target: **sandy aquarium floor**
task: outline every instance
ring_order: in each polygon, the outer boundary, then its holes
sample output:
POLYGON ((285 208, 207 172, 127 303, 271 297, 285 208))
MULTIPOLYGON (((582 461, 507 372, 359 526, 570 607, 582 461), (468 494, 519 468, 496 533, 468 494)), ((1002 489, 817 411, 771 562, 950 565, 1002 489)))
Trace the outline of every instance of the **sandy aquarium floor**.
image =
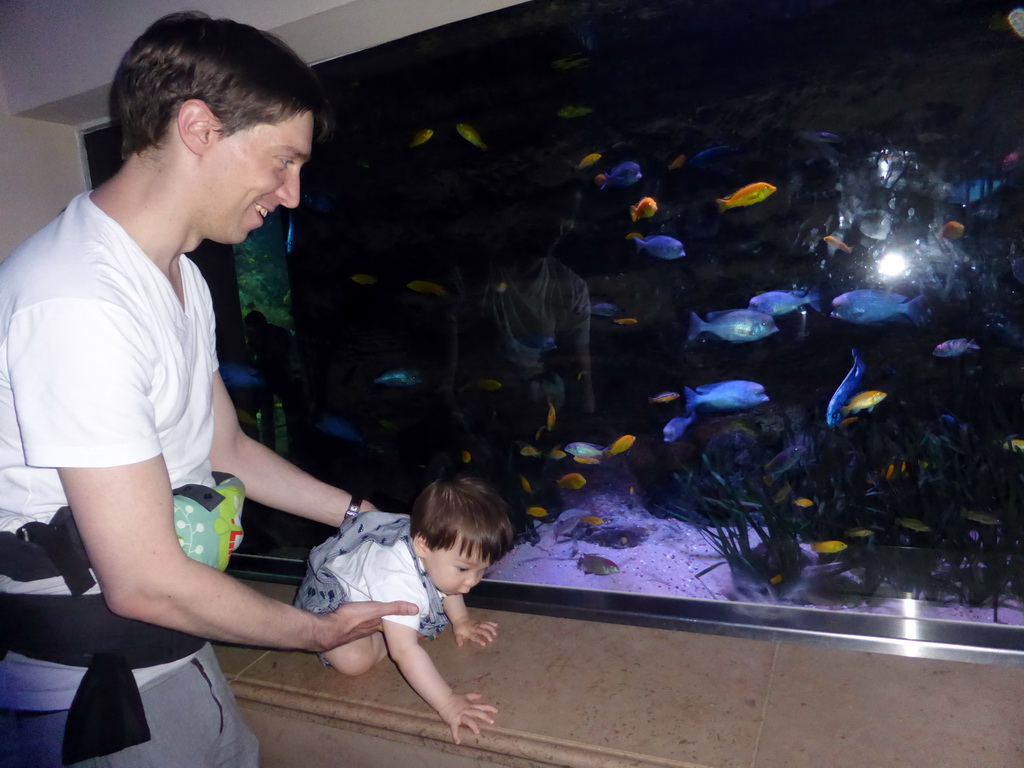
MULTIPOLYGON (((737 591, 729 567, 723 564, 697 578, 702 571, 723 560, 695 527, 674 519, 661 519, 649 513, 638 496, 629 494, 630 478, 625 461, 612 466, 566 466, 566 472, 579 471, 587 477, 589 484, 579 491, 561 491, 565 510, 555 521, 540 524, 537 544, 521 543, 487 573, 490 580, 685 598, 744 601, 752 598, 737 591), (605 546, 573 537, 574 521, 587 515, 602 519, 601 526, 620 526, 648 533, 640 544, 630 547, 605 546), (578 562, 587 553, 609 559, 619 568, 617 572, 605 574, 586 573, 578 562)), ((815 580, 815 565, 804 571, 810 575, 793 596, 779 604, 829 610, 905 616, 905 600, 884 596, 864 596, 858 588, 858 570, 815 580)), ((955 595, 940 601, 916 600, 915 607, 917 617, 943 620, 994 623, 992 607, 971 608, 960 605, 955 595)), ((998 623, 1024 627, 1024 608, 1017 599, 1000 600, 998 623)), ((810 563, 818 557, 806 546, 810 563)))

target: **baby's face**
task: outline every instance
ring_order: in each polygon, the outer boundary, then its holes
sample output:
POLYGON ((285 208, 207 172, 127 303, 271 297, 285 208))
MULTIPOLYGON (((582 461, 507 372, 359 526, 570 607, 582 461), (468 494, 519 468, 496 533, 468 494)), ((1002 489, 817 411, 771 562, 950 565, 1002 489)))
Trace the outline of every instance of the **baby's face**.
POLYGON ((439 591, 446 595, 465 594, 480 582, 486 569, 490 565, 489 561, 476 558, 460 552, 458 544, 450 549, 430 549, 418 537, 414 542, 414 548, 423 563, 425 571, 439 591))

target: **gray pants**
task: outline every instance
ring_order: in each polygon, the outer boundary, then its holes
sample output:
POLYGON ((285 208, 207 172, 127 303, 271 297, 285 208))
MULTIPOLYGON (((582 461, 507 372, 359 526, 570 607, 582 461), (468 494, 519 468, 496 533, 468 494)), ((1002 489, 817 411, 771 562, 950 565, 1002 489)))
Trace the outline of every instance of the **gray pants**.
MULTIPOLYGON (((198 665, 190 662, 173 674, 143 687, 141 694, 152 738, 146 742, 109 755, 73 764, 80 768, 256 768, 258 764, 258 742, 245 723, 211 647, 208 643, 197 654, 198 665)), ((0 768, 60 768, 63 735, 67 711, 42 714, 14 712, 0 709, 0 768)))

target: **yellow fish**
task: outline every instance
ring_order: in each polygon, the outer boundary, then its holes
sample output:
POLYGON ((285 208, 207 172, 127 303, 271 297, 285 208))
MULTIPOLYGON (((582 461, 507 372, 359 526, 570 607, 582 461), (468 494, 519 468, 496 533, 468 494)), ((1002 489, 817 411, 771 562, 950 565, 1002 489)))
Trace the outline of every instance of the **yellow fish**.
POLYGON ((963 518, 986 525, 997 525, 1001 523, 1000 519, 988 513, 981 512, 970 510, 965 510, 963 513, 963 518))
POLYGON ((908 529, 920 532, 927 532, 931 530, 929 526, 918 519, 912 518, 896 518, 895 521, 898 525, 908 529))
POLYGON ((538 449, 528 444, 521 446, 519 453, 523 456, 530 457, 538 457, 542 454, 538 449))
POLYGON ((776 585, 782 582, 783 578, 782 574, 777 574, 769 580, 771 584, 776 585))
POLYGON ((864 527, 856 527, 845 530, 844 535, 854 538, 861 538, 870 536, 875 533, 872 529, 864 527))
POLYGON ((1002 446, 1004 449, 1013 451, 1024 452, 1024 439, 1020 438, 1012 438, 1004 442, 1002 446))
POLYGON ((470 463, 472 459, 471 455, 469 451, 463 450, 461 453, 461 458, 463 463, 470 463))
POLYGON ((602 155, 598 153, 591 153, 584 157, 576 166, 575 170, 582 170, 592 166, 601 159, 602 155))
POLYGON ((569 56, 554 60, 551 63, 552 68, 558 71, 566 71, 585 66, 589 63, 589 59, 582 54, 576 53, 569 56))
POLYGON ((619 318, 612 319, 612 323, 619 325, 630 325, 635 324, 638 322, 637 318, 629 317, 619 318))
POLYGON ((594 516, 585 516, 580 518, 581 521, 587 523, 591 525, 600 525, 605 522, 602 518, 594 516))
POLYGON ((430 140, 434 134, 433 129, 427 128, 415 132, 412 137, 408 146, 411 148, 421 145, 430 140))
POLYGON ((457 132, 467 141, 482 150, 487 150, 487 146, 482 140, 479 133, 472 125, 464 123, 458 123, 456 127, 457 132))
POLYGON ((520 473, 519 477, 521 485, 524 491, 528 493, 532 493, 532 487, 527 478, 520 473))
POLYGON ((761 202, 777 191, 777 187, 765 182, 757 182, 741 188, 730 195, 716 200, 719 210, 723 212, 731 208, 749 206, 761 202))
POLYGON ((595 457, 583 456, 574 456, 573 460, 578 463, 588 465, 600 464, 600 458, 595 457))
POLYGON ((848 548, 848 545, 841 541, 833 540, 828 541, 818 542, 812 544, 812 550, 818 553, 831 554, 840 552, 848 548))
POLYGON ((814 506, 814 502, 812 500, 805 497, 801 497, 794 500, 794 504, 799 507, 806 508, 814 506))
POLYGON ((618 438, 610 445, 605 449, 604 453, 609 456, 618 454, 629 450, 635 442, 635 436, 629 434, 625 434, 618 438))
POLYGON ((586 480, 580 473, 569 473, 560 478, 557 483, 561 488, 566 489, 578 490, 586 484, 586 480))
POLYGON ((361 285, 371 285, 377 283, 377 278, 372 275, 361 273, 350 275, 350 279, 361 285))
POLYGON ((536 506, 532 506, 526 509, 527 514, 538 518, 547 516, 548 513, 547 510, 542 507, 536 506))
POLYGON ((407 284, 408 288, 417 292, 442 297, 447 296, 449 291, 443 286, 434 282, 422 280, 414 280, 407 284))
POLYGON ((495 379, 485 378, 472 381, 469 386, 477 390, 490 392, 500 390, 503 384, 495 379))
POLYGON ((643 239, 643 235, 638 232, 629 232, 624 238, 628 240, 635 239, 643 239))
POLYGON ((848 427, 855 423, 860 419, 856 416, 850 416, 842 420, 839 425, 841 427, 848 427))
POLYGON ((593 109, 585 106, 577 105, 566 105, 557 110, 557 115, 562 118, 571 119, 585 116, 593 112, 593 109))
POLYGON ((556 412, 555 408, 553 404, 549 402, 548 405, 548 411, 546 421, 546 427, 549 432, 554 428, 556 421, 556 412))
POLYGON ((894 463, 889 465, 884 472, 885 479, 891 479, 898 471, 900 475, 907 473, 907 465, 905 461, 901 461, 898 467, 896 463, 894 463))
POLYGON ((837 237, 830 235, 823 238, 828 247, 829 255, 833 255, 837 250, 841 250, 846 253, 850 253, 852 249, 837 237))
POLYGON ((655 199, 651 197, 644 197, 637 203, 629 208, 632 221, 635 222, 641 218, 649 218, 655 215, 658 209, 655 199))
POLYGON ((870 391, 862 391, 853 396, 841 410, 844 416, 864 410, 871 412, 875 406, 887 397, 887 393, 875 390, 870 391))
POLYGON ((676 392, 666 391, 647 398, 650 403, 664 403, 673 401, 679 398, 680 394, 676 392))
POLYGON ((667 166, 668 170, 675 170, 681 167, 685 164, 686 158, 686 154, 679 154, 667 166))
POLYGON ((258 425, 257 419, 247 411, 236 406, 236 414, 238 422, 245 425, 254 426, 258 425))
POLYGON ((554 460, 559 460, 563 459, 568 455, 566 452, 556 448, 557 449, 551 449, 547 454, 547 458, 554 460))

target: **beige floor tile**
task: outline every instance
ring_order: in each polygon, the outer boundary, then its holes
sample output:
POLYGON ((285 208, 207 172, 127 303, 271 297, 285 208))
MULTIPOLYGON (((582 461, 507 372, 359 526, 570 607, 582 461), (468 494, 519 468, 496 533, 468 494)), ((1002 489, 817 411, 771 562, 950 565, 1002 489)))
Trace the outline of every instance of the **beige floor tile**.
MULTIPOLYGON (((770 673, 773 645, 731 638, 482 610, 473 615, 500 623, 499 637, 491 646, 456 648, 450 629, 428 644, 428 650, 442 674, 456 690, 480 692, 500 710, 495 722, 500 727, 576 742, 724 768, 749 768, 770 673)), ((311 654, 273 653, 247 669, 245 678, 422 712, 429 711, 388 661, 359 678, 346 678, 322 666, 311 654)))
POLYGON ((780 645, 754 768, 866 768, 1020 768, 1024 763, 1024 668, 941 661, 792 645, 780 645))

